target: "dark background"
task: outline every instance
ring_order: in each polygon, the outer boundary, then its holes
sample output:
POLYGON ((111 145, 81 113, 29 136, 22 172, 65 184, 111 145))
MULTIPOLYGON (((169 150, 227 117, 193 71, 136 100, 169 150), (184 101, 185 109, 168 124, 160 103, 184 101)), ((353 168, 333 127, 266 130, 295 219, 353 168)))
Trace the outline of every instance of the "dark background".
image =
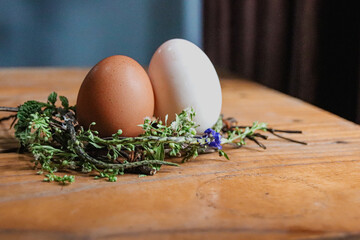
POLYGON ((106 56, 118 54, 128 55, 144 65, 148 65, 152 54, 161 43, 172 38, 186 38, 204 49, 217 68, 231 71, 242 77, 250 79, 304 100, 360 124, 360 1, 354 0, 163 0, 66 0, 59 1, 43 0, 0 0, 0 67, 67 66, 91 66, 106 56))
POLYGON ((243 77, 251 79, 314 104, 348 119, 360 123, 360 15, 360 1, 338 0, 205 0, 204 4, 204 49, 216 65, 226 69, 230 69, 243 77))

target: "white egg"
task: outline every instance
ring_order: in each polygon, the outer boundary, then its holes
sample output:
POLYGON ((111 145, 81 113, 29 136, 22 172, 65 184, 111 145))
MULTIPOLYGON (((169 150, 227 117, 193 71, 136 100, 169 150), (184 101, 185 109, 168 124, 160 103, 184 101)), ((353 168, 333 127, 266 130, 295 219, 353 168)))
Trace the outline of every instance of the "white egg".
POLYGON ((198 47, 194 44, 184 39, 172 39, 164 43, 157 49, 152 58, 149 67, 149 75, 152 83, 155 96, 155 116, 164 119, 167 114, 170 122, 175 119, 175 114, 179 114, 183 110, 189 107, 193 107, 196 113, 195 122, 200 125, 197 129, 197 132, 203 132, 215 124, 220 114, 222 102, 221 88, 218 76, 213 65, 205 53, 198 47))

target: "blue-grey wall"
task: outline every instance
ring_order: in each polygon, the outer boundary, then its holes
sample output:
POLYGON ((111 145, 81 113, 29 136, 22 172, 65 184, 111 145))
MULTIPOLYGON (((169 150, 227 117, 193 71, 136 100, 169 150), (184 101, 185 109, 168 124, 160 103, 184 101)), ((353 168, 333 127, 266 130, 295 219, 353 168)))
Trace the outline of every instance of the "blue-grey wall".
POLYGON ((0 0, 0 67, 9 66, 91 66, 103 58, 111 55, 120 54, 130 56, 143 65, 148 65, 153 53, 162 42, 172 38, 186 38, 201 47, 202 39, 202 0, 64 0, 60 1, 42 0, 0 0))

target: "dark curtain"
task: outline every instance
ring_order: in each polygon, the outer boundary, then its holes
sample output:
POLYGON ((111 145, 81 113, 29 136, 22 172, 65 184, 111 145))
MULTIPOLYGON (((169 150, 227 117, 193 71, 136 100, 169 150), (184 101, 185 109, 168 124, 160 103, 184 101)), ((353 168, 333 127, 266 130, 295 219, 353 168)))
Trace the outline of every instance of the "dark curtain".
POLYGON ((217 67, 230 70, 237 73, 242 77, 250 79, 299 98, 360 124, 360 1, 340 0, 204 0, 204 50, 217 67))

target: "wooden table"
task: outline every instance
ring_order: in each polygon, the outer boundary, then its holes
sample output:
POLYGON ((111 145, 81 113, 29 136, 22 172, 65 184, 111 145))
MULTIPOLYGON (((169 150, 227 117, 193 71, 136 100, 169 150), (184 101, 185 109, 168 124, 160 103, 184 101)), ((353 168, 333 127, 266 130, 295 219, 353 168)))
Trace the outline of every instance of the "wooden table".
MULTIPOLYGON (((68 186, 42 182, 43 177, 38 175, 32 168, 31 157, 14 153, 0 153, 0 239, 192 239, 360 239, 360 126, 303 102, 254 83, 237 79, 222 79, 223 99, 223 114, 237 118, 241 124, 248 124, 256 120, 267 122, 271 127, 283 129, 299 129, 305 132, 301 135, 291 136, 310 143, 306 146, 271 137, 265 143, 268 149, 262 150, 252 143, 240 149, 228 149, 229 162, 216 154, 204 155, 179 167, 164 167, 155 176, 141 177, 129 174, 119 177, 115 184, 83 175, 77 175, 75 183, 68 186)), ((16 106, 29 99, 45 100, 52 90, 69 97, 71 104, 75 102, 77 91, 88 69, 1 69, 0 74, 0 105, 16 106)), ((16 146, 13 131, 8 129, 8 124, 2 123, 0 133, 0 151, 16 146)))

